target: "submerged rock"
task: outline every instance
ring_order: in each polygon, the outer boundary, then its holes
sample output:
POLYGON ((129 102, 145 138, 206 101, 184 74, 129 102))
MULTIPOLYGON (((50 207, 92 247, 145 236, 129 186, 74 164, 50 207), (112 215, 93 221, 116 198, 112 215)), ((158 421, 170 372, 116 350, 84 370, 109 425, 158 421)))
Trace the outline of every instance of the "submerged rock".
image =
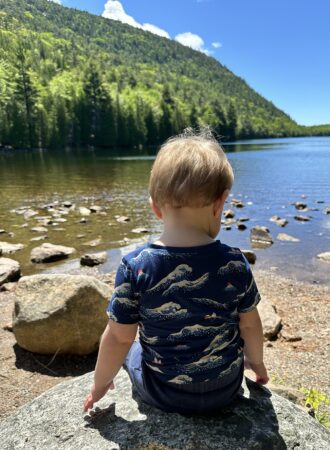
POLYGON ((44 236, 38 236, 30 239, 31 242, 43 240, 48 239, 48 236, 46 235, 42 235, 44 236))
POLYGON ((293 403, 246 378, 243 384, 244 394, 220 412, 211 416, 185 416, 173 413, 167 413, 141 402, 132 386, 128 375, 122 368, 115 380, 116 389, 111 391, 99 402, 94 414, 81 415, 82 403, 93 382, 93 372, 60 384, 51 389, 18 410, 10 417, 1 422, 0 429, 1 450, 37 449, 60 450, 94 449, 103 450, 259 450, 298 450, 328 449, 330 444, 330 435, 324 427, 293 403))
POLYGON ((35 216, 38 215, 38 212, 34 210, 30 209, 27 210, 23 212, 24 217, 26 220, 35 216))
POLYGON ((286 219, 282 219, 278 216, 275 215, 270 218, 270 221, 273 222, 277 225, 281 227, 285 227, 288 223, 288 220, 286 219))
POLYGON ((5 283, 12 281, 16 281, 20 278, 21 274, 21 270, 19 262, 16 261, 10 258, 0 257, 0 286, 4 284, 5 283))
POLYGON ((243 231, 247 229, 247 226, 245 224, 238 221, 236 224, 237 229, 243 231))
POLYGON ((102 264, 106 262, 107 258, 107 253, 105 250, 104 252, 90 253, 88 253, 82 256, 80 260, 81 265, 90 266, 90 267, 102 264))
POLYGON ((59 260, 64 259, 76 251, 74 248, 64 246, 60 245, 56 245, 49 243, 45 243, 40 246, 34 248, 31 252, 31 261, 37 263, 50 262, 59 260))
POLYGON ((295 202, 294 205, 297 210, 307 210, 307 204, 302 202, 295 202))
POLYGON ((95 247, 101 244, 102 240, 101 238, 97 238, 97 239, 92 240, 82 244, 85 246, 95 247))
POLYGON ((48 231, 48 229, 42 226, 38 226, 38 227, 31 228, 31 231, 40 233, 44 233, 48 231))
POLYGON ((330 264, 330 252, 324 252, 319 254, 318 253, 317 258, 323 260, 321 261, 329 262, 330 264))
POLYGON ((310 217, 302 215, 298 215, 294 216, 294 218, 295 220, 305 222, 310 221, 310 217))
POLYGON ((250 239, 253 246, 260 247, 267 247, 273 244, 273 239, 270 233, 268 228, 263 226, 256 226, 251 229, 250 239))
POLYGON ((3 241, 0 241, 0 250, 1 254, 11 254, 23 249, 25 246, 25 245, 18 243, 20 244, 15 244, 3 241))
POLYGON ((234 198, 234 199, 231 200, 231 204, 236 207, 239 208, 243 208, 245 206, 243 202, 239 200, 234 198))
POLYGON ((285 233, 280 233, 277 235, 277 239, 282 241, 295 242, 300 242, 300 239, 296 238, 285 233))
POLYGON ((40 274, 31 276, 23 276, 18 283, 15 292, 15 305, 13 319, 13 330, 18 344, 23 348, 32 352, 44 354, 64 353, 77 354, 88 354, 97 350, 100 337, 106 325, 108 319, 105 312, 111 291, 109 286, 93 277, 82 275, 52 274, 40 274))

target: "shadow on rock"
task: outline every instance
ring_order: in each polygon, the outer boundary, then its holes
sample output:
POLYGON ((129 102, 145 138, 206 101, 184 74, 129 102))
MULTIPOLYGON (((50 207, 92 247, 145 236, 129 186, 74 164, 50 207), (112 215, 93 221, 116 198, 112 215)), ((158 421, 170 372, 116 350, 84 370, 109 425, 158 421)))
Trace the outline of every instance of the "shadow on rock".
POLYGON ((133 387, 131 397, 137 402, 139 413, 144 416, 145 420, 126 420, 116 414, 116 403, 112 403, 106 408, 97 408, 83 419, 87 422, 84 428, 91 428, 98 431, 102 438, 112 443, 116 443, 120 449, 128 449, 155 450, 212 449, 241 450, 245 449, 268 450, 282 450, 289 449, 279 431, 279 424, 271 399, 272 395, 269 390, 246 378, 245 396, 239 395, 231 405, 212 415, 185 415, 163 412, 141 401, 139 396, 133 387))
POLYGON ((33 353, 23 349, 18 344, 14 344, 13 348, 16 356, 16 360, 15 364, 18 369, 23 369, 30 372, 37 372, 44 375, 51 375, 55 377, 79 376, 91 371, 94 370, 98 353, 93 353, 89 355, 80 356, 78 355, 65 355, 61 354, 52 356, 33 353))

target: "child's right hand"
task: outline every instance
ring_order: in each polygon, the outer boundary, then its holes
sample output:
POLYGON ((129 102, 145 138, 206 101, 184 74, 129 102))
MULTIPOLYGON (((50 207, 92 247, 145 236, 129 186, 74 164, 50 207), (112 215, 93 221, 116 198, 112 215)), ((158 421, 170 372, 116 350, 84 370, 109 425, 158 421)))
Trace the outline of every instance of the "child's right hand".
POLYGON ((266 367, 265 367, 264 363, 257 364, 249 362, 250 361, 245 360, 244 364, 246 369, 250 369, 251 370, 255 373, 256 377, 256 382, 263 385, 267 384, 269 380, 269 378, 266 367))

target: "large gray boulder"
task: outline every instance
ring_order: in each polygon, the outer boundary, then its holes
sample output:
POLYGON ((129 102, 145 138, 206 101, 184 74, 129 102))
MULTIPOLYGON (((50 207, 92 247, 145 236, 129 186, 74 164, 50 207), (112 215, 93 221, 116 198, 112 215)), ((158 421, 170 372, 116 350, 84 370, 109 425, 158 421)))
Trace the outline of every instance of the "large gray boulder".
POLYGON ((232 450, 323 450, 330 448, 330 435, 326 430, 305 412, 289 401, 249 381, 244 389, 244 396, 222 412, 210 417, 197 416, 191 417, 166 413, 140 402, 136 394, 132 396, 131 385, 128 375, 122 369, 115 381, 116 389, 108 393, 98 404, 100 409, 94 416, 82 414, 82 403, 90 388, 93 381, 93 374, 91 373, 56 386, 20 409, 14 415, 0 423, 0 441, 2 450, 24 449, 35 450, 87 450, 91 449, 104 450, 232 450))
POLYGON ((91 276, 81 275, 51 274, 38 274, 40 275, 25 276, 20 279, 15 290, 15 303, 13 319, 13 330, 18 344, 23 348, 32 352, 47 354, 63 353, 74 354, 88 354, 97 350, 100 337, 107 323, 106 307, 111 293, 111 287, 91 276))

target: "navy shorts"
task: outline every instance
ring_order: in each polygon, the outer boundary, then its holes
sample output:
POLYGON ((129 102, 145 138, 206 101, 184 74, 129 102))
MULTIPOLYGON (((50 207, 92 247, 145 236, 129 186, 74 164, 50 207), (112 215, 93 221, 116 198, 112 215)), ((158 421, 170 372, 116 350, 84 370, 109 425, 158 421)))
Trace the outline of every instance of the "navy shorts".
POLYGON ((200 383, 196 383, 185 385, 176 385, 162 381, 143 363, 142 356, 142 348, 139 342, 134 342, 125 360, 124 367, 128 373, 135 389, 142 401, 167 412, 174 412, 184 414, 213 414, 225 407, 235 399, 239 392, 242 383, 244 370, 244 363, 239 367, 235 373, 224 379, 200 383))

